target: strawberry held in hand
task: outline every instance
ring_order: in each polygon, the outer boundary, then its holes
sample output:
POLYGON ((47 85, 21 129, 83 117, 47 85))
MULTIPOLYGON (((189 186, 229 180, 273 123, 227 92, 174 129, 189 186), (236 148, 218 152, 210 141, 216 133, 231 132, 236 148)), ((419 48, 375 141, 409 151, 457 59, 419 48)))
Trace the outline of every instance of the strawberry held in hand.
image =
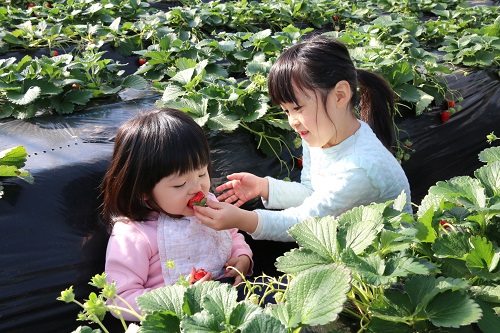
POLYGON ((188 201, 188 206, 191 208, 193 208, 193 206, 205 206, 206 202, 206 199, 204 194, 200 191, 193 197, 188 201))
POLYGON ((197 281, 201 280, 204 277, 209 273, 203 269, 199 269, 197 270, 196 271, 194 275, 194 280, 197 281))

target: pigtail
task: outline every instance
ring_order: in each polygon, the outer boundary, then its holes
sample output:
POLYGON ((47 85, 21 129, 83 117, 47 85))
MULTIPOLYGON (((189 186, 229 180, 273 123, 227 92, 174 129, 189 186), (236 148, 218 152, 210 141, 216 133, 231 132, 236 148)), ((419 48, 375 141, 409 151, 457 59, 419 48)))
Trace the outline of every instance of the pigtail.
POLYGON ((375 73, 368 70, 356 69, 359 86, 359 103, 360 119, 368 124, 386 148, 392 151, 391 147, 393 143, 394 133, 394 127, 393 123, 395 110, 395 103, 396 95, 387 80, 375 73))

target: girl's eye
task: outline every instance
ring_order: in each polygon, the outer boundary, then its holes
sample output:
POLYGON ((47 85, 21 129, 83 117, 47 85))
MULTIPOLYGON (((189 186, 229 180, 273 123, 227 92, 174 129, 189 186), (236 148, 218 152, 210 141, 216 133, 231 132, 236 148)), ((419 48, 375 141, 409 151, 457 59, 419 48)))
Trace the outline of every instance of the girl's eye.
POLYGON ((183 187, 186 183, 182 183, 184 184, 172 186, 175 188, 179 188, 183 187))
POLYGON ((201 178, 206 176, 208 174, 206 172, 204 173, 198 176, 201 178))
POLYGON ((289 111, 287 109, 283 109, 283 112, 287 115, 289 115, 289 111))
POLYGON ((302 106, 298 106, 298 105, 294 108, 294 112, 295 111, 299 113, 301 112, 302 108, 302 106))

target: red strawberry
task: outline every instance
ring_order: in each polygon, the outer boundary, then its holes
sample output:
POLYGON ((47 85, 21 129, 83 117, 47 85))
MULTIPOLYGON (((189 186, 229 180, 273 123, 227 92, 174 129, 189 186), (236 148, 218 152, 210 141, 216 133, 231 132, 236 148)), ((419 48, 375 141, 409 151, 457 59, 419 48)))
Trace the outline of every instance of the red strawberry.
POLYGON ((27 6, 27 8, 30 8, 36 6, 32 3, 29 3, 27 6))
POLYGON ((446 229, 450 228, 449 227, 449 223, 445 220, 440 220, 440 225, 444 227, 446 229))
POLYGON ((191 208, 196 205, 197 206, 205 206, 206 203, 206 199, 204 194, 200 191, 201 192, 196 193, 194 197, 191 198, 188 202, 188 206, 191 208))
POLYGON ((339 21, 339 17, 336 15, 334 16, 333 17, 334 22, 335 21, 339 21))
POLYGON ((147 61, 147 60, 143 58, 139 58, 138 61, 139 65, 141 65, 141 66, 145 64, 147 61))
POLYGON ((450 112, 446 111, 442 111, 440 114, 441 118, 441 122, 443 123, 450 119, 451 115, 450 112))
POLYGON ((448 109, 453 108, 455 108, 455 102, 453 100, 449 100, 448 99, 447 104, 448 109))
POLYGON ((72 88, 74 89, 78 89, 79 87, 80 86, 76 84, 72 84, 72 88))
POLYGON ((209 273, 203 269, 200 269, 196 270, 196 271, 194 275, 194 279, 195 281, 199 281, 201 279, 206 275, 209 273))
POLYGON ((50 53, 52 54, 50 55, 54 57, 59 55, 58 51, 54 50, 50 53))
POLYGON ((303 166, 302 161, 303 163, 302 158, 303 157, 299 157, 297 161, 298 166, 301 170, 303 166))

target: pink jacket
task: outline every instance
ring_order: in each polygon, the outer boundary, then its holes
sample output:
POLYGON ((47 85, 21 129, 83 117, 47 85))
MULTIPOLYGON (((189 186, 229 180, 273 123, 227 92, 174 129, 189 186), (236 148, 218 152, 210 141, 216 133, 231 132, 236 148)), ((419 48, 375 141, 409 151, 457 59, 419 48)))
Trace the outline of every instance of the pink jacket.
MULTIPOLYGON (((165 286, 161 265, 166 265, 160 260, 157 237, 157 219, 143 222, 116 222, 108 242, 105 266, 106 280, 110 283, 114 280, 116 288, 117 295, 122 297, 140 314, 135 298, 147 292, 165 286)), ((253 254, 243 235, 236 229, 229 230, 233 240, 231 253, 231 257, 246 255, 251 259, 253 254)), ((130 314, 122 312, 124 319, 130 321, 138 321, 136 317, 130 314)), ((127 307, 124 303, 115 298, 118 306, 127 307)), ((253 261, 251 267, 246 274, 252 275, 253 261)), ((108 305, 113 302, 108 300, 108 305)))

